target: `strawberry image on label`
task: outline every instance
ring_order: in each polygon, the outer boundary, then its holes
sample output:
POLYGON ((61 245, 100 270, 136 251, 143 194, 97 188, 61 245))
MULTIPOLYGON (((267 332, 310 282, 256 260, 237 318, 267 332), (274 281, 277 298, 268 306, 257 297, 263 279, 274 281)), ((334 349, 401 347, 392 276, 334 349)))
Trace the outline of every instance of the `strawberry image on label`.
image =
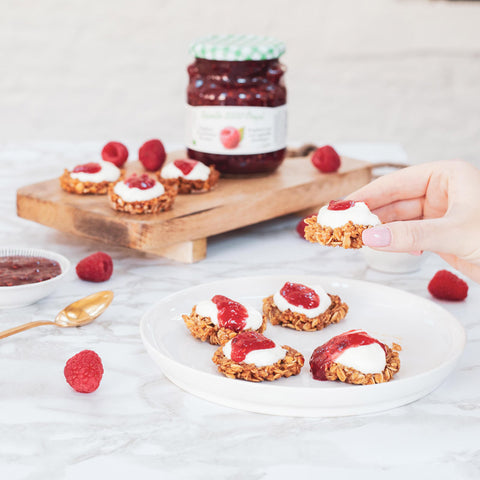
POLYGON ((224 147, 228 149, 233 149, 237 148, 243 137, 243 128, 237 129, 234 127, 226 127, 221 130, 220 135, 220 140, 224 147))

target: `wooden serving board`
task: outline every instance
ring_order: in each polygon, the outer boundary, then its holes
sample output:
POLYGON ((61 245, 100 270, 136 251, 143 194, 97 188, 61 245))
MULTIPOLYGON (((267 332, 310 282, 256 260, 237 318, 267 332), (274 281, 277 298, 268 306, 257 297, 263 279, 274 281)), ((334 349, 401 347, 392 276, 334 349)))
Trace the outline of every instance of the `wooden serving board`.
MULTIPOLYGON (((115 211, 110 207, 107 196, 75 195, 61 190, 58 178, 22 187, 17 192, 17 215, 56 229, 114 245, 127 247, 164 256, 188 263, 200 260, 206 256, 207 237, 284 215, 317 207, 329 200, 338 198, 369 182, 372 175, 372 165, 362 161, 342 157, 342 164, 338 173, 322 174, 311 164, 309 157, 295 157, 286 159, 277 171, 270 175, 246 178, 221 178, 215 189, 208 193, 177 196, 172 210, 151 215, 132 215, 115 211)), ((128 162, 128 171, 143 171, 139 162, 128 162)), ((168 161, 185 156, 185 152, 174 152, 168 155, 168 161)))

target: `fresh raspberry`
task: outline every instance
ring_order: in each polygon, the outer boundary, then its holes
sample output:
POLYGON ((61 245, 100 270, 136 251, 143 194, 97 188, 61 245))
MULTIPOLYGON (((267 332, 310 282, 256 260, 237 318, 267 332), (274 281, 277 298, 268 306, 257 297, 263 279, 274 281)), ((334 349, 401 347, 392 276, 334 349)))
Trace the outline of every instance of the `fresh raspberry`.
POLYGON ((82 393, 91 393, 97 389, 101 381, 104 371, 101 360, 97 353, 91 350, 83 350, 72 357, 67 361, 64 369, 64 373, 67 383, 76 391, 82 393))
POLYGON ((337 211, 342 210, 346 210, 354 206, 356 202, 354 201, 331 200, 327 208, 329 210, 337 211))
POLYGON ((75 173, 88 173, 92 174, 97 173, 101 170, 101 165, 98 163, 94 162, 90 162, 85 164, 75 166, 72 172, 75 173))
POLYGON ((220 138, 221 142, 225 148, 229 149, 233 149, 237 147, 241 140, 241 132, 234 127, 226 127, 221 130, 220 134, 220 138))
POLYGON ((107 280, 111 277, 113 270, 113 262, 111 257, 107 254, 103 252, 97 252, 84 258, 77 264, 76 269, 77 274, 80 279, 93 282, 102 282, 107 280))
POLYGON ((316 149, 311 159, 314 166, 323 173, 335 172, 339 169, 341 162, 340 158, 337 152, 331 146, 327 145, 316 149))
POLYGON ((435 298, 444 300, 461 301, 467 297, 468 291, 468 287, 467 283, 452 273, 446 270, 439 270, 434 276, 428 284, 428 290, 435 298))
POLYGON ((305 220, 315 215, 316 214, 312 214, 302 219, 297 223, 296 230, 300 237, 304 238, 305 240, 305 231, 306 225, 305 220))
POLYGON ((163 145, 161 141, 156 139, 154 139, 146 142, 140 147, 139 152, 139 160, 143 165, 146 170, 151 171, 156 171, 160 169, 165 161, 166 157, 166 153, 163 145))
POLYGON ((103 148, 101 154, 103 160, 110 162, 114 164, 120 168, 124 165, 127 160, 128 156, 128 151, 126 147, 122 143, 113 141, 106 144, 103 148))

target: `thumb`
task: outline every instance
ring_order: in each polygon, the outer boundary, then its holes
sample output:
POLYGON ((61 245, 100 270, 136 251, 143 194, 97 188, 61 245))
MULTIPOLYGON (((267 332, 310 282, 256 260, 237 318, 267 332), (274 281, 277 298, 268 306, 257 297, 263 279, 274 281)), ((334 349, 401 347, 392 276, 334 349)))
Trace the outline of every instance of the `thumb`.
POLYGON ((451 235, 449 235, 450 230, 443 220, 439 219, 416 220, 410 221, 400 221, 379 225, 375 227, 364 230, 362 234, 362 239, 364 244, 370 247, 387 251, 408 252, 427 250, 437 252, 443 252, 448 253, 455 250, 455 246, 451 244, 453 240, 451 235))

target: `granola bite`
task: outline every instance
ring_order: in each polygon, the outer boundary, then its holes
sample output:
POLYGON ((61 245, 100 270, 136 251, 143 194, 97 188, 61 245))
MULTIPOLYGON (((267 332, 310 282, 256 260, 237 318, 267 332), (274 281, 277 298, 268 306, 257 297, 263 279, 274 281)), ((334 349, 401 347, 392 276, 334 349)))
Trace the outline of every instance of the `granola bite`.
POLYGON ((269 320, 272 325, 279 325, 301 331, 315 331, 320 330, 333 323, 337 323, 345 317, 348 311, 348 305, 342 302, 339 296, 326 293, 322 287, 318 286, 309 286, 297 283, 286 282, 282 288, 273 295, 268 297, 263 300, 263 309, 264 317, 269 320))
POLYGON ((303 355, 289 346, 278 346, 271 340, 259 333, 251 331, 240 333, 224 345, 217 349, 213 356, 212 361, 218 366, 218 371, 229 378, 246 380, 251 382, 272 381, 281 378, 299 374, 304 363, 303 355))
POLYGON ((122 171, 111 162, 103 161, 97 161, 75 166, 71 171, 65 169, 59 180, 61 188, 67 192, 81 195, 88 194, 95 194, 99 195, 106 194, 110 185, 121 178, 122 171))
POLYGON ((398 353, 402 348, 393 342, 392 347, 382 343, 361 330, 351 330, 334 337, 321 346, 315 349, 310 359, 310 369, 314 379, 325 381, 339 381, 352 384, 366 385, 389 382, 400 369, 400 361, 398 353))
POLYGON ((243 305, 229 298, 222 295, 214 295, 211 300, 202 301, 194 306, 190 315, 182 315, 183 320, 193 336, 203 342, 207 341, 213 345, 223 345, 241 332, 244 331, 255 331, 261 333, 266 329, 266 319, 262 317, 261 313, 247 305, 243 305))
POLYGON ((166 186, 145 174, 139 176, 134 173, 126 179, 118 182, 110 186, 108 190, 110 204, 115 210, 132 214, 151 214, 171 209, 177 191, 175 186, 166 186))
POLYGON ((331 200, 328 206, 324 206, 319 210, 318 215, 305 219, 305 238, 312 243, 318 243, 329 246, 339 246, 347 249, 352 248, 357 249, 363 247, 362 236, 362 232, 366 229, 381 223, 377 216, 370 211, 368 207, 364 202, 348 201, 337 201, 331 200))
POLYGON ((188 159, 178 159, 165 165, 158 175, 159 180, 166 184, 177 185, 179 194, 201 193, 209 191, 214 188, 218 181, 220 175, 213 165, 209 167, 199 161, 188 159))

